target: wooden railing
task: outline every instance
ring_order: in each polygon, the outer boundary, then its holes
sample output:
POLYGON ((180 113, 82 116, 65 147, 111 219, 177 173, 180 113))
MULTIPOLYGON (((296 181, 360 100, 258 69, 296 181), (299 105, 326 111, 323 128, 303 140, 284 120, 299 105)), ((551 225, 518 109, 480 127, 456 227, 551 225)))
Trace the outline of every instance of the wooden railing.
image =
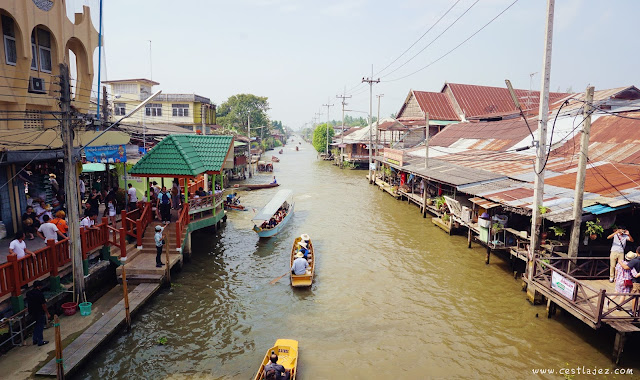
POLYGON ((106 244, 107 240, 106 233, 107 235, 107 226, 108 224, 104 218, 102 223, 95 225, 94 228, 89 228, 81 227, 80 230, 81 242, 83 259, 86 259, 86 257, 89 252, 106 244))
POLYGON ((137 246, 142 247, 142 236, 148 225, 152 220, 152 208, 150 202, 146 202, 143 207, 128 212, 123 210, 121 214, 122 226, 124 228, 126 235, 136 238, 137 246))
POLYGON ((579 275, 583 280, 590 279, 600 279, 608 277, 608 268, 605 276, 602 272, 602 265, 610 258, 594 257, 592 258, 555 258, 546 263, 547 260, 536 259, 534 263, 534 274, 533 281, 537 287, 545 289, 546 294, 553 296, 553 301, 577 312, 583 319, 587 320, 598 328, 602 322, 615 321, 634 321, 640 317, 640 294, 618 293, 611 293, 604 289, 595 289, 571 274, 579 275), (552 286, 552 279, 554 271, 559 276, 573 284, 574 290, 571 297, 562 294, 552 286), (568 274, 559 268, 568 268, 570 264, 572 268, 568 274))
MULTIPOLYGON (((126 233, 124 228, 115 228, 107 224, 106 229, 106 244, 118 247, 120 250, 120 257, 126 257, 127 250, 126 245, 127 244, 126 239, 126 233)), ((104 218, 102 222, 106 222, 106 218, 104 218)))
POLYGON ((58 242, 51 240, 48 241, 46 246, 34 252, 34 256, 28 255, 20 259, 15 255, 11 255, 7 256, 8 262, 0 265, 0 296, 10 293, 14 296, 19 296, 21 293, 21 287, 47 274, 57 277, 60 267, 70 262, 69 243, 67 238, 58 242))
POLYGON ((209 208, 213 206, 214 206, 215 199, 214 195, 206 195, 208 196, 198 197, 191 197, 189 200, 190 211, 193 212, 199 208, 209 208))
POLYGON ((180 249, 182 245, 182 236, 183 230, 188 224, 190 220, 189 209, 189 204, 184 202, 182 209, 176 222, 176 249, 180 249))

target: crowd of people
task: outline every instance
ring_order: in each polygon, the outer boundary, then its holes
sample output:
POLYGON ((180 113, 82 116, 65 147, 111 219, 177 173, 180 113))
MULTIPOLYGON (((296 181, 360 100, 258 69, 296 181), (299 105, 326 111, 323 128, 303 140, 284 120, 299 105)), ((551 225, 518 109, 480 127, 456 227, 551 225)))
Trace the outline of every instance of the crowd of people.
POLYGON ((303 275, 306 273, 310 266, 311 257, 309 257, 310 253, 309 249, 310 243, 310 238, 308 234, 302 234, 298 243, 296 250, 296 258, 293 262, 291 269, 291 273, 295 275, 303 275))
POLYGON ((287 202, 285 202, 268 221, 263 222, 261 226, 262 229, 269 229, 273 228, 279 224, 286 216, 287 215, 289 210, 289 206, 287 202))

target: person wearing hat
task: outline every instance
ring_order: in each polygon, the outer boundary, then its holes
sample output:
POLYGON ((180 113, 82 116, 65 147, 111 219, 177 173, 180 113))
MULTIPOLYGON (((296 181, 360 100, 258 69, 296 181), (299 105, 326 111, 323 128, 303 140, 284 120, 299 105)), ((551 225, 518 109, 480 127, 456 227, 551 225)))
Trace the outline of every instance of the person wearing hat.
POLYGON ((49 176, 49 181, 55 194, 57 195, 59 191, 59 185, 56 179, 56 175, 52 173, 50 173, 49 176))
POLYGON ((299 251, 304 254, 303 255, 304 259, 308 259, 307 258, 309 252, 307 242, 306 242, 303 240, 302 239, 299 243, 300 249, 299 251))
POLYGON ((162 226, 158 225, 155 228, 155 233, 154 238, 157 252, 156 259, 156 267, 161 267, 165 264, 161 262, 161 257, 162 253, 165 242, 165 237, 163 233, 164 229, 162 226))
POLYGON ((298 252, 291 268, 292 274, 297 275, 303 275, 306 273, 306 269, 309 267, 309 263, 307 261, 304 257, 304 255, 302 252, 298 252))
POLYGON ((612 284, 614 282, 615 272, 615 268, 618 262, 622 259, 624 259, 624 251, 627 241, 634 242, 628 230, 627 231, 623 225, 618 228, 612 234, 607 237, 607 239, 612 239, 612 245, 610 251, 610 276, 609 280, 612 284))
POLYGON ((68 225, 65 219, 66 215, 64 211, 61 210, 57 212, 56 211, 55 218, 50 221, 50 223, 55 224, 58 229, 64 236, 67 236, 68 230, 68 225))

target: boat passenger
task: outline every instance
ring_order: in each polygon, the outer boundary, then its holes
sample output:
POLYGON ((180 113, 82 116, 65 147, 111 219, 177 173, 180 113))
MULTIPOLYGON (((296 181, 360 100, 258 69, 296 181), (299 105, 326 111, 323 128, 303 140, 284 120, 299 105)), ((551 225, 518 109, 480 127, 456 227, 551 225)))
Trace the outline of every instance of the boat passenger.
POLYGON ((273 352, 270 357, 270 362, 264 368, 264 372, 263 376, 266 378, 271 378, 277 380, 290 380, 290 370, 284 368, 284 366, 277 364, 278 356, 273 352), (271 373, 275 372, 275 376, 271 373))
POLYGON ((301 241, 298 243, 300 246, 300 252, 303 253, 305 259, 309 258, 308 257, 308 254, 309 252, 307 243, 305 241, 301 241))
POLYGON ((277 184, 277 181, 275 176, 274 175, 272 184, 277 184))
POLYGON ((304 257, 304 255, 301 251, 296 254, 296 258, 293 263, 291 270, 293 275, 303 275, 306 273, 306 269, 309 267, 309 263, 307 261, 304 257))
POLYGON ((304 241, 308 246, 310 239, 310 238, 308 234, 303 234, 300 236, 301 240, 302 241, 304 241))

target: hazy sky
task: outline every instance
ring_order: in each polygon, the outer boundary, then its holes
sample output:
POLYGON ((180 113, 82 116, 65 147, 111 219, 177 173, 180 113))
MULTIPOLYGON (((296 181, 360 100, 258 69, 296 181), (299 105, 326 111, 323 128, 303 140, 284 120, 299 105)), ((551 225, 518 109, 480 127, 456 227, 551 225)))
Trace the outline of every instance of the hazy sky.
MULTIPOLYGON (((362 76, 371 76, 371 64, 375 73, 393 61, 434 24, 457 1, 453 0, 397 0, 391 1, 335 0, 312 1, 294 0, 174 1, 104 0, 104 22, 106 67, 102 80, 151 77, 148 39, 152 41, 152 79, 162 84, 155 88, 174 93, 194 93, 211 98, 218 105, 237 92, 269 97, 270 117, 296 129, 311 121, 315 113, 322 111, 321 120, 326 120, 326 102, 336 105, 329 110, 332 119, 340 119, 340 102, 334 97, 347 89, 353 96, 347 108, 369 112, 369 90, 360 84, 362 76)), ((420 54, 397 71, 390 73, 429 44, 477 0, 460 0, 454 8, 406 54, 379 75, 382 82, 374 86, 374 95, 382 93, 381 118, 398 111, 410 89, 438 92, 445 82, 503 86, 506 77, 518 88, 530 88, 530 74, 541 71, 546 3, 542 0, 519 0, 501 16, 461 47, 423 71, 403 79, 392 81, 424 67, 463 41, 511 4, 514 0, 480 0, 454 25, 420 54)), ((551 80, 551 89, 582 91, 589 83, 600 89, 639 84, 637 41, 640 0, 556 0, 551 80)), ((69 10, 80 10, 83 4, 90 5, 97 30, 99 0, 66 0, 69 10)), ((540 88, 540 74, 533 75, 533 89, 540 88)), ((374 96, 374 116, 377 111, 374 96)))

